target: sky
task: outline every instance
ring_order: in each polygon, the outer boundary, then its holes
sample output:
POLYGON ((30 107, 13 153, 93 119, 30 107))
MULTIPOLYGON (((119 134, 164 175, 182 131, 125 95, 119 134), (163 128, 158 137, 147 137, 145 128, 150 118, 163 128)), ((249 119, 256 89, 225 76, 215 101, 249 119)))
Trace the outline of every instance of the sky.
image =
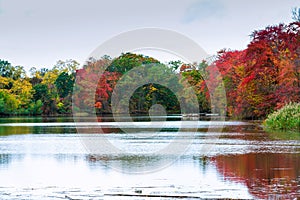
POLYGON ((254 30, 258 30, 270 25, 274 25, 281 22, 288 23, 292 21, 291 14, 292 7, 300 7, 300 0, 153 0, 149 1, 135 0, 62 0, 0 0, 0 59, 9 61, 14 65, 24 66, 27 70, 32 67, 40 68, 44 67, 51 68, 59 60, 73 59, 82 64, 89 56, 91 52, 104 42, 123 32, 146 27, 152 27, 173 30, 190 38, 202 47, 208 54, 213 55, 219 50, 225 48, 236 50, 245 49, 250 40, 249 36, 254 30))

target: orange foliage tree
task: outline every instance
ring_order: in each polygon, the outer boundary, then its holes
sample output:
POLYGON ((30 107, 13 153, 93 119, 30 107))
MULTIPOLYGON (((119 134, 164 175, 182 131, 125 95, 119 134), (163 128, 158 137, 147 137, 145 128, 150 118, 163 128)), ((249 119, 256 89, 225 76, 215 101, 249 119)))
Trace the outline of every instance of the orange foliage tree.
POLYGON ((275 26, 271 26, 259 31, 255 31, 252 35, 252 41, 244 51, 228 51, 224 50, 219 52, 218 59, 214 62, 220 71, 227 94, 227 111, 229 115, 236 116, 242 118, 261 118, 273 111, 280 108, 288 102, 300 102, 300 61, 299 57, 300 51, 300 22, 295 22, 287 25, 281 24, 275 26))

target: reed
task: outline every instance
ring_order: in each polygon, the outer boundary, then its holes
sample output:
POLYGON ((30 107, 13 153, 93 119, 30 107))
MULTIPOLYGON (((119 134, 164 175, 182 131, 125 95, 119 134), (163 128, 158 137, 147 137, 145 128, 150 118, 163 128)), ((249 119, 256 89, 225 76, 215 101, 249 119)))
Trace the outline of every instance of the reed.
POLYGON ((272 114, 268 115, 267 119, 264 121, 264 125, 267 130, 277 130, 286 131, 299 132, 300 134, 300 103, 289 103, 282 108, 277 111, 273 112, 272 114))

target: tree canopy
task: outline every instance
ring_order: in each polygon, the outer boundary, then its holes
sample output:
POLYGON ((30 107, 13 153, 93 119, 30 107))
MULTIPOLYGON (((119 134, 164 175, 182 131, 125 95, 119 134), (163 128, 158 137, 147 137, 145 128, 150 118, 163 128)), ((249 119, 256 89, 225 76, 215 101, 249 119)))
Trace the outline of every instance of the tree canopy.
POLYGON ((161 63, 153 57, 126 52, 115 58, 105 55, 100 59, 90 58, 79 70, 79 64, 74 60, 58 61, 51 69, 45 68, 37 69, 33 66, 29 71, 31 75, 27 76, 23 66, 13 66, 8 61, 0 60, 0 114, 4 115, 15 114, 72 114, 72 98, 75 111, 79 108, 83 112, 112 113, 112 97, 121 98, 126 89, 117 91, 121 86, 132 87, 139 82, 143 74, 147 74, 148 78, 154 81, 143 84, 136 88, 129 100, 129 108, 131 113, 147 113, 153 104, 162 104, 169 113, 180 113, 178 94, 184 97, 189 97, 189 90, 183 90, 179 87, 189 86, 197 96, 200 112, 212 112, 211 94, 217 97, 221 94, 221 86, 225 86, 227 101, 218 97, 214 104, 226 104, 227 115, 239 118, 263 118, 270 113, 281 108, 290 102, 300 102, 300 32, 299 9, 294 8, 292 17, 295 21, 289 24, 281 24, 269 26, 264 29, 255 31, 251 35, 251 41, 245 50, 220 50, 212 63, 204 60, 197 63, 184 63, 180 61, 171 61, 167 63, 161 63), (176 86, 176 80, 182 85, 172 91, 172 84, 176 86), (164 85, 156 83, 162 80, 170 85, 164 85), (215 80, 208 82, 210 78, 215 80))

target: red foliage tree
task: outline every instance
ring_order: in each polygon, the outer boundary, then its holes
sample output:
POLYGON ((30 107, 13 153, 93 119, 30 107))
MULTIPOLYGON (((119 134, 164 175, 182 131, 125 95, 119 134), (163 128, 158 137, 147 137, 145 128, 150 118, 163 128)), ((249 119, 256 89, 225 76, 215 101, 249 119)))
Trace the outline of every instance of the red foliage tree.
POLYGON ((244 51, 219 51, 218 58, 215 63, 222 76, 223 83, 226 89, 227 95, 227 110, 229 115, 237 116, 243 118, 262 118, 274 110, 281 108, 285 104, 289 102, 299 102, 300 100, 300 27, 300 22, 295 22, 288 25, 280 24, 276 26, 271 26, 259 31, 255 31, 252 35, 252 41, 244 51))

